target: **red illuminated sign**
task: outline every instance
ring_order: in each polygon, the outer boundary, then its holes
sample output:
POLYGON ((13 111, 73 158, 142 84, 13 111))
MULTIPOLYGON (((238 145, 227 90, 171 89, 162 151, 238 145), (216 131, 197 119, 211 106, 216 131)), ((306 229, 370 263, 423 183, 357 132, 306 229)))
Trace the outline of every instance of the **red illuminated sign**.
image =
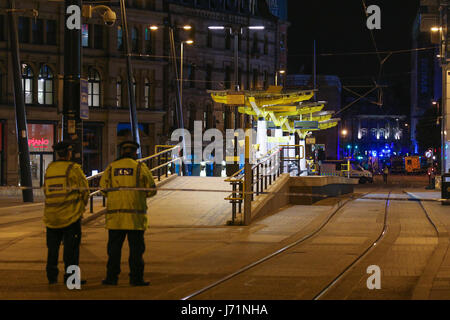
POLYGON ((38 139, 30 138, 32 139, 28 139, 28 143, 29 147, 40 148, 48 148, 49 146, 49 140, 44 138, 38 139))

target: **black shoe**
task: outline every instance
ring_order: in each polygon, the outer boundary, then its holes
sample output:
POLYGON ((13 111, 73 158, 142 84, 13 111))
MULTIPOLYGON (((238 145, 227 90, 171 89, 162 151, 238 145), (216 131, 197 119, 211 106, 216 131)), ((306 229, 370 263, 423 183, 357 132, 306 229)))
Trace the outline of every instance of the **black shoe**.
POLYGON ((53 279, 48 281, 49 285, 52 285, 57 283, 57 279, 53 279))
POLYGON ((102 279, 102 284, 105 285, 107 285, 116 286, 118 282, 117 280, 104 279, 103 281, 102 279))
POLYGON ((145 281, 141 280, 139 281, 130 281, 130 285, 133 286, 149 286, 150 282, 145 281))

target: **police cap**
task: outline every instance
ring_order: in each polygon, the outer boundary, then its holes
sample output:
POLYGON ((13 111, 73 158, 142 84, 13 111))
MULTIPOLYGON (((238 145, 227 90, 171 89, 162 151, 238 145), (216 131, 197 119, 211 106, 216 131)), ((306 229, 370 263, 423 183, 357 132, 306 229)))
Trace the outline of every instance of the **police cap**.
POLYGON ((53 146, 54 151, 61 151, 72 150, 73 148, 72 143, 66 141, 62 141, 60 142, 59 142, 53 146))
POLYGON ((139 144, 133 141, 125 141, 123 142, 119 145, 120 149, 124 149, 129 148, 135 150, 137 150, 139 148, 139 144))

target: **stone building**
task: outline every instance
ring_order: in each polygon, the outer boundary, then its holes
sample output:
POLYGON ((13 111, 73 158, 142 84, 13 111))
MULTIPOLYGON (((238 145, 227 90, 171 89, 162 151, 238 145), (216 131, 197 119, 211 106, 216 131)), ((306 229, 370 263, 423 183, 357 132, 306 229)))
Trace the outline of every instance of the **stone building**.
MULTIPOLYGON (((180 42, 192 38, 194 45, 184 45, 183 92, 183 109, 184 127, 193 130, 193 121, 201 120, 205 129, 214 127, 222 130, 231 127, 233 123, 233 110, 214 103, 206 90, 232 88, 234 64, 234 45, 232 35, 225 30, 209 30, 209 26, 222 25, 243 30, 239 37, 239 79, 242 89, 263 88, 273 84, 276 71, 286 68, 286 42, 288 22, 271 14, 267 1, 243 0, 180 0, 176 1, 148 0, 127 0, 128 26, 132 53, 133 85, 135 93, 143 156, 154 154, 155 145, 169 143, 171 131, 177 127, 176 116, 177 91, 170 50, 168 25, 173 25, 178 69, 180 61, 180 42), (263 25, 265 30, 249 30, 246 26, 263 25), (187 31, 179 27, 190 25, 192 29, 187 31), (152 24, 158 26, 158 30, 151 31, 152 24)), ((15 2, 18 8, 39 10, 39 15, 35 20, 29 12, 21 13, 18 20, 23 83, 28 125, 28 136, 34 186, 42 185, 45 168, 53 160, 52 145, 60 139, 61 135, 63 73, 64 69, 64 2, 35 1, 15 2)), ((103 170, 117 155, 117 144, 130 137, 126 63, 123 52, 123 40, 119 4, 109 5, 117 13, 117 20, 113 27, 106 26, 98 14, 89 19, 83 18, 82 33, 82 77, 88 81, 89 93, 89 119, 83 122, 83 169, 87 175, 103 170)), ((7 4, 3 1, 0 5, 0 185, 18 185, 18 151, 16 133, 9 33, 5 10, 7 4)))

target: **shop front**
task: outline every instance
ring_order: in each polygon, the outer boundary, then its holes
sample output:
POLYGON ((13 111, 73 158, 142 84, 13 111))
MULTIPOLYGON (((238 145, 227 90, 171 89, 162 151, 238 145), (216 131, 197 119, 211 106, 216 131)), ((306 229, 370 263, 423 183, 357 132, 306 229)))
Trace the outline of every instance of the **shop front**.
POLYGON ((83 170, 87 177, 103 171, 102 162, 102 137, 103 123, 87 122, 83 122, 83 170))
POLYGON ((55 133, 55 124, 51 123, 27 123, 28 137, 28 145, 29 149, 32 178, 32 183, 33 187, 39 187, 43 185, 45 172, 48 166, 54 159, 53 149, 55 133))

